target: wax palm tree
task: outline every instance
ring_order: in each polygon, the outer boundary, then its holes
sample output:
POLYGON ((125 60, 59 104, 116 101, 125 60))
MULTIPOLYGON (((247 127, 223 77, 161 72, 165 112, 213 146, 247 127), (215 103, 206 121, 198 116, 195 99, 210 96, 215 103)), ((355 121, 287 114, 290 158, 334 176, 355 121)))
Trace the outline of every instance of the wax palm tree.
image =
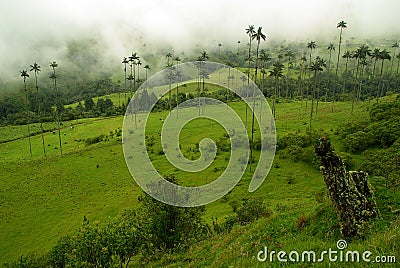
MULTIPOLYGON (((354 58, 356 63, 354 82, 353 99, 352 103, 354 104, 356 93, 356 89, 358 84, 359 72, 359 68, 360 62, 362 59, 364 55, 363 54, 361 46, 355 50, 352 56, 353 60, 354 58)), ((353 111, 353 106, 352 108, 352 113, 353 111)))
MULTIPOLYGON (((203 97, 205 94, 205 78, 209 77, 208 76, 208 74, 207 74, 205 69, 203 68, 201 69, 202 73, 200 74, 202 79, 202 91, 203 97)), ((202 51, 199 59, 201 61, 205 61, 209 59, 209 56, 207 52, 206 51, 202 51)), ((203 108, 204 110, 204 105, 203 108)))
POLYGON ((129 62, 131 70, 131 72, 127 79, 130 81, 131 93, 131 98, 133 102, 133 107, 132 107, 134 115, 135 123, 135 128, 137 128, 137 114, 138 104, 136 100, 135 102, 134 95, 136 91, 136 70, 135 66, 140 57, 139 57, 137 53, 132 52, 131 56, 129 56, 129 62), (133 89, 132 87, 133 84, 133 89))
POLYGON ((131 95, 132 97, 133 95, 132 86, 133 84, 134 76, 131 74, 130 73, 126 79, 130 81, 131 95))
POLYGON ((273 96, 273 100, 272 111, 274 118, 276 117, 276 99, 278 94, 279 86, 279 81, 282 76, 283 78, 283 64, 278 61, 279 62, 274 63, 273 66, 272 70, 269 71, 270 74, 268 75, 274 77, 275 81, 275 84, 273 96))
POLYGON ((331 42, 327 48, 328 51, 329 49, 329 58, 327 68, 328 74, 330 73, 330 69, 331 61, 332 51, 336 50, 335 49, 334 45, 331 42))
POLYGON ((312 94, 311 104, 310 117, 310 122, 309 124, 310 128, 310 132, 312 132, 312 124, 314 99, 315 97, 315 91, 317 91, 317 74, 318 72, 322 72, 324 67, 326 67, 326 63, 322 58, 318 57, 316 57, 315 61, 311 63, 311 64, 309 67, 310 71, 314 72, 314 86, 312 94))
POLYGON ((134 53, 135 55, 133 63, 133 74, 134 78, 133 83, 133 93, 135 94, 137 90, 138 87, 135 85, 138 85, 140 79, 139 77, 139 63, 141 64, 139 55, 136 53, 134 53), (135 70, 135 66, 138 66, 137 69, 137 73, 135 70))
MULTIPOLYGON (((300 59, 300 73, 299 80, 300 78, 299 87, 300 87, 299 90, 301 97, 301 99, 302 101, 304 96, 303 91, 303 86, 306 73, 307 67, 307 58, 305 52, 302 57, 300 59)), ((308 95, 308 86, 307 88, 307 97, 308 95)))
POLYGON ((199 59, 201 60, 199 61, 205 61, 209 59, 209 56, 207 52, 206 51, 202 51, 199 59))
POLYGON ((400 60, 400 54, 399 52, 396 56, 396 57, 398 60, 396 74, 399 74, 400 60))
POLYGON ((242 42, 238 41, 237 42, 237 53, 239 56, 240 43, 242 42))
POLYGON ((174 58, 174 59, 176 63, 176 98, 177 112, 176 114, 178 118, 178 108, 179 102, 178 104, 179 98, 178 100, 179 88, 179 79, 180 75, 178 67, 178 65, 181 60, 178 56, 174 58))
POLYGON ((361 62, 366 59, 367 55, 371 55, 371 51, 368 46, 369 45, 362 45, 358 48, 357 48, 352 57, 356 59, 357 60, 356 69, 355 81, 354 88, 352 104, 352 114, 354 110, 354 104, 357 97, 359 95, 356 89, 358 85, 358 92, 362 91, 361 90, 362 81, 361 80, 362 78, 359 71, 360 71, 359 67, 361 62))
POLYGON ((38 115, 40 124, 42 141, 42 145, 43 149, 44 157, 46 157, 46 152, 44 136, 44 132, 43 125, 41 117, 41 108, 40 104, 39 95, 38 81, 37 77, 40 71, 41 71, 41 68, 36 62, 32 65, 29 66, 31 67, 30 71, 34 71, 35 77, 36 96, 37 106, 38 115))
MULTIPOLYGON (((63 155, 62 150, 62 144, 60 126, 60 113, 58 105, 56 105, 56 115, 58 130, 58 134, 60 150, 60 156, 62 156, 63 155)), ((54 89, 58 94, 57 89, 57 78, 55 68, 59 67, 57 66, 59 65, 55 62, 57 61, 54 61, 50 63, 50 66, 53 70, 53 72, 50 77, 54 82, 54 89)), ((58 100, 59 102, 59 99, 58 100)), ((61 103, 60 104, 61 106, 61 103)))
POLYGON ((168 72, 167 72, 169 84, 169 89, 168 93, 169 97, 169 106, 170 114, 172 111, 172 75, 173 77, 172 70, 172 63, 171 65, 170 60, 173 56, 171 52, 168 52, 165 57, 167 58, 167 68, 168 72))
POLYGON ((289 80, 290 66, 291 66, 293 62, 292 61, 295 55, 292 51, 288 50, 285 54, 285 55, 287 58, 287 66, 286 83, 286 100, 288 97, 288 90, 289 92, 288 88, 289 80))
MULTIPOLYGON (((230 89, 230 82, 233 78, 231 76, 231 68, 234 68, 234 66, 232 62, 227 62, 226 64, 228 67, 227 85, 227 88, 230 89)), ((233 91, 231 90, 229 90, 230 94, 229 93, 230 97, 230 101, 233 101, 234 97, 233 95, 233 91)), ((227 97, 227 102, 228 100, 228 95, 227 97)))
POLYGON ((144 67, 145 71, 145 78, 146 82, 148 78, 148 71, 151 69, 149 65, 147 63, 144 67))
POLYGON ((362 91, 362 82, 364 77, 364 73, 366 68, 369 64, 366 59, 367 58, 363 58, 360 62, 361 67, 359 87, 357 94, 357 101, 358 103, 361 99, 362 91))
MULTIPOLYGON (((338 77, 339 64, 340 60, 340 51, 342 44, 342 37, 343 29, 346 29, 347 27, 347 21, 346 23, 343 19, 341 22, 340 20, 336 26, 336 28, 340 28, 339 39, 338 50, 338 54, 336 64, 336 71, 335 73, 336 79, 340 79, 338 77)), ((332 113, 334 108, 335 96, 336 92, 335 91, 335 87, 333 87, 332 92, 332 113)), ((330 68, 330 64, 329 62, 329 66, 330 68)), ((330 58, 329 61, 330 63, 330 58)))
POLYGON ((137 68, 137 77, 136 81, 138 84, 138 88, 140 83, 141 82, 140 75, 140 67, 142 64, 142 63, 139 58, 136 62, 137 68))
MULTIPOLYGON (((378 103, 378 100, 382 92, 381 87, 381 86, 383 79, 383 74, 384 64, 385 60, 389 60, 390 62, 391 58, 390 53, 385 49, 381 51, 380 56, 381 63, 380 78, 379 80, 377 93, 376 100, 378 103)), ((383 88, 383 85, 382 86, 383 88)))
POLYGON ((21 72, 20 70, 21 77, 23 77, 24 85, 24 90, 26 99, 27 109, 27 121, 28 133, 29 147, 30 153, 30 157, 32 157, 32 149, 31 140, 30 123, 30 108, 28 96, 28 91, 26 85, 26 78, 30 76, 26 70, 22 70, 21 72))
MULTIPOLYGON (((335 49, 334 45, 331 42, 327 48, 328 51, 329 49, 329 58, 327 67, 328 77, 328 84, 327 88, 330 89, 330 71, 331 63, 332 51, 336 50, 335 49)), ((333 87, 332 92, 332 113, 334 110, 334 104, 335 94, 335 90, 333 87)), ((325 101, 327 101, 327 98, 328 90, 326 90, 325 95, 325 101)), ((317 102, 317 111, 318 109, 318 100, 317 102)))
POLYGON ((199 103, 198 108, 199 106, 199 116, 200 114, 200 107, 202 107, 202 110, 204 114, 204 105, 201 104, 201 95, 205 96, 205 78, 208 78, 208 74, 206 69, 203 67, 205 66, 204 61, 208 60, 209 58, 209 56, 207 52, 206 51, 202 51, 198 60, 197 67, 198 65, 198 72, 199 84, 198 89, 199 103), (201 94, 200 91, 200 87, 201 83, 202 85, 201 94))
POLYGON ((341 47, 342 39, 342 31, 347 28, 347 22, 343 21, 341 21, 337 24, 337 28, 340 28, 339 41, 338 48, 338 52, 336 68, 336 77, 338 74, 338 70, 340 58, 341 47))
MULTIPOLYGON (((250 82, 250 76, 251 58, 251 47, 252 41, 254 38, 255 30, 254 25, 249 25, 247 29, 245 29, 247 36, 248 34, 249 40, 249 45, 248 56, 247 61, 248 59, 247 77, 247 87, 248 87, 246 91, 246 99, 247 101, 249 88, 250 82)), ((246 106, 246 117, 245 122, 247 126, 248 109, 247 105, 247 103, 246 106)))
POLYGON ((312 51, 316 49, 316 45, 317 46, 315 41, 312 41, 307 44, 307 48, 311 49, 310 50, 309 59, 309 66, 311 66, 312 60, 312 51))
MULTIPOLYGON (((150 69, 150 67, 147 63, 144 67, 145 71, 145 87, 147 90, 147 82, 148 76, 148 72, 150 69)), ((152 104, 151 103, 151 95, 149 92, 149 104, 152 104)), ((150 105, 149 105, 149 109, 150 109, 150 105)))
MULTIPOLYGON (((312 42, 307 43, 307 48, 311 49, 310 50, 309 59, 309 64, 308 69, 310 70, 309 74, 309 78, 311 78, 311 71, 310 67, 312 62, 312 53, 314 49, 315 51, 316 46, 317 46, 315 41, 310 41, 312 42)), ((309 96, 308 93, 309 95, 308 88, 307 90, 307 96, 306 103, 306 107, 307 109, 307 104, 309 96)))
POLYGON ((266 63, 271 60, 271 56, 270 55, 265 49, 261 49, 260 52, 259 60, 261 61, 261 65, 262 69, 261 71, 262 75, 262 85, 261 87, 263 92, 264 89, 265 75, 267 72, 265 71, 266 63))
MULTIPOLYGON (((265 41, 266 37, 266 36, 262 31, 262 27, 258 27, 257 32, 254 33, 252 37, 254 39, 257 41, 256 52, 255 73, 254 80, 254 84, 257 85, 258 72, 259 56, 259 47, 261 40, 265 41)), ((256 96, 255 92, 256 92, 254 87, 253 90, 253 104, 252 115, 251 132, 250 153, 250 172, 252 169, 252 156, 254 140, 255 111, 256 96)))
MULTIPOLYGON (((399 44, 398 42, 394 42, 392 45, 393 50, 392 57, 394 60, 396 52, 397 48, 399 48, 399 44)), ((392 75, 394 61, 393 59, 391 66, 391 73, 392 75)))
POLYGON ((170 64, 170 60, 173 56, 171 52, 169 52, 166 54, 167 62, 167 67, 168 67, 172 66, 170 64))
MULTIPOLYGON (((326 69, 327 65, 326 61, 318 56, 316 57, 316 61, 317 59, 319 66, 323 69, 319 71, 322 71, 325 66, 326 69)), ((320 96, 320 87, 317 87, 316 104, 316 108, 315 113, 319 112, 318 111, 319 102, 320 96)), ((314 71, 316 70, 311 70, 314 71)))
POLYGON ((220 56, 222 44, 220 42, 218 45, 218 56, 220 56))
POLYGON ((371 57, 374 61, 372 75, 373 78, 375 75, 376 66, 377 62, 380 58, 381 50, 378 48, 376 48, 372 51, 371 56, 371 57))
POLYGON ((129 77, 126 79, 130 80, 131 95, 131 99, 132 98, 135 91, 135 78, 136 76, 135 71, 135 67, 136 61, 138 58, 138 56, 136 52, 134 53, 132 52, 131 56, 127 57, 129 58, 129 63, 131 71, 129 77), (133 83, 133 88, 132 85, 132 81, 133 83))
MULTIPOLYGON (((376 70, 376 66, 378 61, 380 57, 381 50, 379 48, 375 48, 371 53, 370 57, 373 59, 373 68, 371 76, 370 80, 375 78, 376 70)), ((368 100, 368 102, 370 102, 372 95, 372 85, 370 88, 370 92, 368 100)))
MULTIPOLYGON (((129 62, 127 58, 125 56, 122 61, 122 64, 124 64, 124 91, 126 95, 127 87, 127 72, 126 67, 129 62)), ((120 95, 119 97, 119 103, 120 101, 120 95)), ((126 103, 126 100, 125 101, 126 103)))

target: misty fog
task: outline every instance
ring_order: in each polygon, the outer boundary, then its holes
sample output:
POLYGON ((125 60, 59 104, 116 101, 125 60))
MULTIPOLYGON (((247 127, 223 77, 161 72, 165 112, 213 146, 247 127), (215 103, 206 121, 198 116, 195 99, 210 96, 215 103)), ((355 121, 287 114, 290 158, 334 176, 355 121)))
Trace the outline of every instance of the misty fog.
POLYGON ((71 62, 71 44, 85 43, 88 53, 95 53, 97 69, 120 68, 122 56, 127 56, 133 51, 137 51, 142 57, 143 61, 155 66, 161 66, 153 56, 155 52, 172 51, 177 54, 182 53, 189 55, 193 49, 206 49, 215 48, 218 43, 222 43, 224 48, 231 47, 235 49, 238 40, 244 46, 248 40, 244 30, 248 25, 263 26, 263 30, 267 35, 267 40, 324 40, 336 42, 337 34, 336 23, 341 20, 348 21, 348 28, 344 34, 344 38, 381 38, 398 39, 400 27, 398 16, 400 0, 323 0, 239 1, 180 1, 176 0, 168 1, 153 0, 149 1, 70 1, 40 0, 36 1, 10 0, 2 0, 0 4, 0 69, 0 80, 17 79, 19 75, 19 70, 28 68, 34 61, 47 67, 50 61, 56 60, 61 66, 68 61, 71 62))

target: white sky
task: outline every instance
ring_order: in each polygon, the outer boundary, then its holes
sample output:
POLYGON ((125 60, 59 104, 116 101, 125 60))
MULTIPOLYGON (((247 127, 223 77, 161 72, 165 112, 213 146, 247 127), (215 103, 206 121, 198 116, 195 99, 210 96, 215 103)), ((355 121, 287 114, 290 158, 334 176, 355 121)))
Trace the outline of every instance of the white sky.
POLYGON ((400 0, 392 0, 256 0, 250 1, 222 0, 142 0, 87 1, 81 0, 0 0, 0 62, 7 67, 37 60, 44 54, 48 55, 60 53, 66 41, 92 35, 101 36, 115 55, 124 55, 133 49, 140 36, 147 44, 166 44, 181 50, 191 50, 185 48, 194 44, 209 46, 218 43, 235 45, 237 40, 246 41, 247 37, 244 30, 249 25, 262 26, 269 39, 299 39, 305 40, 324 38, 334 41, 338 33, 336 27, 337 21, 344 20, 348 22, 347 36, 360 36, 364 37, 387 36, 392 39, 400 33, 400 0))

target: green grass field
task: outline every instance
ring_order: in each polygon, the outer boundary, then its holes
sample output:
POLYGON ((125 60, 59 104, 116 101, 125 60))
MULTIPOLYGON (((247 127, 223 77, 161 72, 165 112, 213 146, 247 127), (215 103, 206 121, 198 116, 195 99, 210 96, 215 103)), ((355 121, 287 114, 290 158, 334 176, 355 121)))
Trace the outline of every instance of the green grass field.
MULTIPOLYGON (((33 158, 29 157, 28 139, 26 135, 26 126, 12 126, 0 128, 0 161, 1 170, 0 197, 0 263, 15 259, 20 255, 49 250, 61 236, 74 232, 81 226, 83 217, 104 222, 126 210, 134 208, 138 205, 137 197, 141 192, 128 171, 122 152, 121 138, 109 133, 122 128, 123 116, 111 118, 89 119, 63 123, 62 135, 64 155, 59 157, 58 135, 49 130, 45 135, 47 158, 43 158, 40 135, 32 136, 33 158), (86 147, 84 140, 101 134, 107 135, 106 140, 86 147), (19 139, 7 142, 15 136, 19 139)), ((267 241, 273 241, 277 248, 291 249, 293 245, 302 248, 315 246, 319 249, 333 246, 338 237, 336 232, 324 240, 315 222, 297 234, 295 227, 297 218, 304 214, 310 217, 315 214, 315 209, 323 206, 316 201, 315 194, 324 188, 322 176, 315 166, 283 158, 278 151, 274 161, 274 165, 262 186, 254 193, 247 192, 251 174, 247 171, 242 179, 229 195, 206 206, 205 220, 210 223, 214 217, 221 221, 233 213, 229 202, 252 196, 261 197, 274 212, 272 219, 262 219, 248 226, 235 228, 228 236, 219 235, 212 241, 204 241, 191 247, 188 253, 168 256, 154 262, 152 266, 182 266, 187 264, 193 267, 204 265, 216 267, 247 267, 259 265, 255 259, 256 254, 267 241), (315 233, 315 242, 310 238, 315 233), (283 207, 284 211, 277 211, 283 207)), ((361 103, 356 106, 354 114, 350 115, 351 103, 335 103, 335 112, 331 114, 331 103, 320 102, 318 112, 314 118, 314 129, 323 129, 339 151, 343 146, 334 132, 344 122, 367 116, 371 104, 361 103)), ((297 131, 304 132, 308 129, 310 102, 307 109, 305 101, 278 103, 276 123, 278 138, 297 131)), ((223 129, 207 120, 199 119, 186 126, 181 134, 182 148, 190 156, 197 156, 195 144, 205 136, 216 139, 225 133, 223 129)), ((228 154, 222 154, 212 166, 199 174, 189 177, 169 164, 164 156, 153 153, 151 157, 155 166, 162 170, 162 174, 175 174, 183 183, 189 185, 206 183, 214 179, 219 173, 214 171, 215 166, 222 170, 228 154)), ((399 252, 395 242, 399 237, 399 229, 382 231, 377 238, 355 243, 354 247, 374 246, 377 251, 389 253, 399 252)), ((148 123, 148 133, 158 139, 163 117, 167 115, 166 111, 152 114, 148 123)), ((241 102, 233 102, 229 105, 245 120, 245 105, 241 102)), ((154 146, 155 152, 162 147, 159 140, 154 146)), ((352 154, 356 168, 360 157, 352 154)), ((53 129, 55 124, 45 124, 46 129, 53 129)), ((250 131, 250 119, 246 127, 250 131)))

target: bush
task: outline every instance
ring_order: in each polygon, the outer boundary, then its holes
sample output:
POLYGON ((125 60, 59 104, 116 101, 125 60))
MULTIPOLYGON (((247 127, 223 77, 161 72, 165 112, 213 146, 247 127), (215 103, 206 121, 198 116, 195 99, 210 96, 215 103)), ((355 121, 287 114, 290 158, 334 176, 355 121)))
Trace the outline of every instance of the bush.
MULTIPOLYGON (((195 207, 177 207, 160 202, 148 195, 144 195, 141 199, 142 205, 141 212, 144 216, 141 223, 145 228, 144 254, 147 256, 154 256, 154 252, 166 250, 171 252, 180 250, 186 248, 194 242, 207 237, 210 233, 210 226, 204 222, 202 217, 205 212, 205 206, 195 207)), ((172 175, 165 178, 172 183, 179 184, 173 175, 172 175)), ((153 189, 159 189, 158 185, 149 185, 149 188, 153 189)))
POLYGON ((347 135, 355 133, 359 131, 363 131, 368 125, 368 120, 364 119, 362 120, 354 120, 343 123, 338 129, 336 133, 337 134, 341 137, 339 138, 345 139, 347 135))
POLYGON ((106 136, 104 134, 100 134, 100 135, 95 137, 89 138, 88 137, 85 141, 85 146, 87 146, 98 143, 104 140, 106 136))
POLYGON ((354 152, 358 152, 366 150, 368 148, 373 145, 374 141, 373 136, 372 138, 370 134, 363 131, 359 131, 355 133, 347 135, 347 136, 344 140, 344 146, 347 151, 354 152))
POLYGON ((243 203, 241 207, 237 210, 237 222, 241 225, 245 225, 258 219, 262 217, 269 217, 272 213, 272 211, 267 208, 262 199, 258 198, 254 198, 250 199, 246 199, 243 203))

